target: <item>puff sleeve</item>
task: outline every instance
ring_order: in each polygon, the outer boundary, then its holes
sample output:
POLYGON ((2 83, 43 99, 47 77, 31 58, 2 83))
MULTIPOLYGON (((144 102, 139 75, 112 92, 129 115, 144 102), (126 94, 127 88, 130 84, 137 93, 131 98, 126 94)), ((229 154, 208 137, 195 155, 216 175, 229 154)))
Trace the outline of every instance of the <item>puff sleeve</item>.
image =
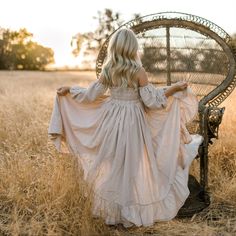
POLYGON ((105 86, 97 80, 96 80, 89 85, 88 88, 84 88, 79 86, 74 86, 70 88, 70 93, 73 99, 80 103, 89 103, 94 101, 99 97, 103 95, 106 91, 107 90, 105 86))
POLYGON ((161 109, 167 107, 167 102, 168 100, 166 96, 165 95, 165 90, 168 88, 156 88, 150 83, 149 82, 146 86, 140 87, 139 88, 139 93, 142 100, 146 107, 153 109, 161 109))

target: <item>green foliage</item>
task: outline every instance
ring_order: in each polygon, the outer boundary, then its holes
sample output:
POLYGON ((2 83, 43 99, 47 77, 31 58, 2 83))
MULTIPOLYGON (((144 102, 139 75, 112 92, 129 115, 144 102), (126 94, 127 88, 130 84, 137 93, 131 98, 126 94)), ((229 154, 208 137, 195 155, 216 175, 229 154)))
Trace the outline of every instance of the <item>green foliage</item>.
POLYGON ((33 34, 29 32, 25 29, 21 29, 18 31, 11 31, 8 29, 0 29, 0 69, 7 69, 5 70, 11 69, 16 70, 14 69, 37 70, 41 70, 45 69, 45 66, 49 64, 54 62, 54 53, 52 49, 44 47, 35 42, 32 41, 33 34))

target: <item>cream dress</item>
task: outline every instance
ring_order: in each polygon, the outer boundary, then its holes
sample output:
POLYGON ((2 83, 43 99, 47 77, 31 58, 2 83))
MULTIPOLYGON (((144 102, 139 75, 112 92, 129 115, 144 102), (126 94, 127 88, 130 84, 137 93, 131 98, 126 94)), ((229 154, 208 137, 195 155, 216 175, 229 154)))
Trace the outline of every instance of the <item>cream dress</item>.
POLYGON ((198 151, 199 146, 204 138, 198 134, 190 135, 185 125, 194 118, 198 110, 198 100, 189 87, 184 91, 178 92, 167 98, 164 94, 165 88, 156 88, 150 83, 143 87, 139 87, 137 91, 132 88, 113 87, 109 89, 110 95, 106 95, 106 88, 97 80, 90 84, 88 88, 84 88, 77 86, 71 88, 70 93, 65 96, 56 96, 48 133, 59 152, 69 152, 76 156, 83 167, 85 179, 94 185, 93 215, 104 218, 106 224, 114 224, 121 223, 126 227, 135 226, 149 226, 158 221, 167 221, 174 218, 190 193, 188 187, 189 168, 198 151))

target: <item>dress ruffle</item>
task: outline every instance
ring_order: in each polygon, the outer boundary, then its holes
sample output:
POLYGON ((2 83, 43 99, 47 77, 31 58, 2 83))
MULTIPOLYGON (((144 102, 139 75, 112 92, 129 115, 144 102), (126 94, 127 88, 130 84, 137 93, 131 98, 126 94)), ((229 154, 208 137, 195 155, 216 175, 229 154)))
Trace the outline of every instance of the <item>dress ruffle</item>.
POLYGON ((115 202, 110 202, 109 199, 103 199, 100 195, 96 194, 95 197, 95 202, 96 204, 92 213, 96 216, 102 216, 106 220, 106 224, 112 225, 116 224, 121 223, 126 227, 137 226, 150 226, 154 223, 160 221, 168 221, 173 219, 177 214, 179 210, 184 204, 186 200, 190 193, 188 188, 186 188, 187 183, 188 179, 188 172, 182 170, 179 166, 176 173, 175 180, 171 185, 169 191, 164 199, 159 201, 143 205, 141 204, 131 204, 127 206, 121 205, 115 202))

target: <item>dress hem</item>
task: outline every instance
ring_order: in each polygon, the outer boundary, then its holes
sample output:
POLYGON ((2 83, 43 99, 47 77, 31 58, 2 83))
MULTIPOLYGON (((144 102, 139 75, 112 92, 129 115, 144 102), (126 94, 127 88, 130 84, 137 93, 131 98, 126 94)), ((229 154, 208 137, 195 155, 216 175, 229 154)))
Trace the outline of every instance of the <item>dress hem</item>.
POLYGON ((105 217, 98 213, 96 208, 93 209, 93 215, 96 217, 102 217, 105 221, 107 225, 112 225, 123 224, 126 228, 134 226, 134 225, 138 227, 143 226, 145 227, 150 226, 157 222, 169 221, 173 219, 177 215, 179 210, 184 204, 190 193, 188 186, 184 195, 181 194, 181 191, 178 192, 176 189, 178 185, 177 178, 178 172, 177 174, 174 183, 172 183, 170 189, 167 194, 165 198, 148 204, 139 204, 139 203, 127 206, 124 206, 116 202, 112 202, 108 200, 103 198, 97 193, 95 193, 95 199, 97 196, 98 202, 99 210, 105 210, 105 216, 105 217), (143 217, 140 213, 142 207, 152 207, 153 210, 157 209, 157 205, 160 205, 159 210, 164 208, 163 212, 169 211, 165 209, 168 203, 164 203, 170 199, 174 199, 176 206, 170 209, 178 209, 173 212, 167 217, 163 217, 158 216, 159 212, 156 213, 157 216, 155 217, 153 212, 153 220, 149 223, 143 223, 142 220, 146 215, 143 212, 143 217), (129 209, 125 212, 138 212, 138 214, 135 214, 139 219, 135 221, 132 217, 122 214, 122 210, 125 211, 125 209, 129 209), (112 214, 107 213, 106 209, 109 209, 109 204, 115 205, 113 211, 115 207, 116 214, 110 215, 112 214), (132 211, 133 206, 137 208, 132 211), (177 195, 177 197, 179 200, 175 199, 177 195), (175 198, 172 198, 173 195, 175 198), (142 221, 140 222, 137 221, 142 221))

